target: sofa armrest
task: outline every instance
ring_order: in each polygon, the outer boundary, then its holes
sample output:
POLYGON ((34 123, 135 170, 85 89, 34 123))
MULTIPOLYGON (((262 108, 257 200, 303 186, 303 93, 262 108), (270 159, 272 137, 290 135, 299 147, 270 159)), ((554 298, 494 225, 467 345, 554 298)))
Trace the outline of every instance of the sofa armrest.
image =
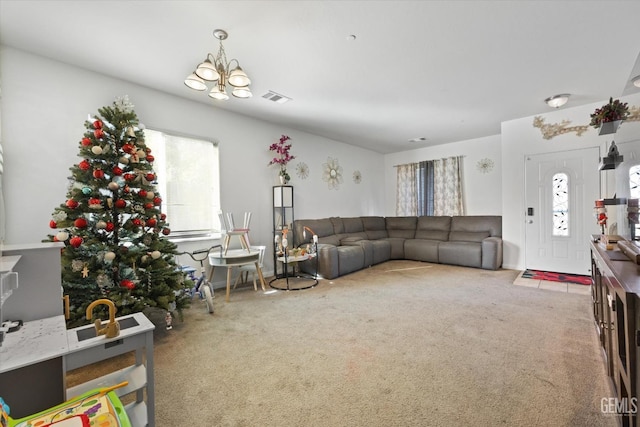
POLYGON ((317 273, 322 277, 326 279, 332 279, 339 276, 339 267, 337 246, 329 244, 318 244, 317 254, 318 258, 318 269, 317 273))
POLYGON ((502 265, 503 249, 503 243, 502 238, 498 237, 489 237, 482 240, 482 269, 495 270, 499 269, 502 265))

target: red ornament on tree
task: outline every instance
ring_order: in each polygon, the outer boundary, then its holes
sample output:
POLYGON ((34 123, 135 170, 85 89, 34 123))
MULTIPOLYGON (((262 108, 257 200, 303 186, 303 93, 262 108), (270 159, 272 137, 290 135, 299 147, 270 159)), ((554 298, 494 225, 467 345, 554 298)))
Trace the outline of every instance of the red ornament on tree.
POLYGON ((104 137, 104 131, 103 133, 102 129, 95 129, 94 132, 94 136, 99 139, 104 137))
POLYGON ((138 218, 136 218, 132 220, 132 223, 136 226, 141 226, 142 224, 142 220, 138 218))
POLYGON ((141 198, 146 198, 147 196, 147 191, 143 189, 142 189, 138 192, 138 196, 141 198))
POLYGON ((156 177, 155 178, 155 174, 151 173, 147 173, 149 174, 146 174, 146 179, 149 181, 154 181, 156 177))
POLYGON ((89 206, 94 208, 101 205, 101 200, 98 198, 92 198, 90 199, 89 200, 89 206))
POLYGON ((93 122, 93 127, 96 129, 102 129, 103 124, 102 123, 100 120, 97 120, 93 122))
POLYGON ((124 179, 127 181, 133 181, 135 179, 135 175, 130 173, 127 173, 124 175, 124 179))
POLYGON ((123 171, 120 167, 116 166, 114 166, 112 170, 112 171, 115 176, 119 176, 122 175, 123 171))
POLYGON ((153 200, 154 205, 159 206, 161 205, 162 201, 163 200, 159 197, 155 197, 153 200))
POLYGON ((74 248, 78 248, 83 243, 83 239, 82 238, 78 236, 73 236, 69 241, 70 245, 74 247, 74 248))
POLYGON ((165 213, 161 213, 160 218, 163 221, 167 220, 166 219, 166 215, 165 213))
POLYGON ((129 144, 125 144, 122 146, 122 150, 126 153, 130 154, 134 152, 135 151, 135 147, 133 145, 129 144))
POLYGON ((150 218, 146 221, 146 225, 150 227, 154 227, 157 223, 157 220, 154 218, 150 218))
POLYGON ((83 137, 81 141, 81 144, 84 146, 88 146, 92 145, 92 142, 90 138, 84 137, 83 137))
POLYGON ((169 235, 170 233, 170 229, 168 228, 164 228, 163 227, 162 232, 165 235, 169 235))
POLYGON ((66 201, 66 206, 71 209, 74 209, 78 207, 78 202, 72 199, 70 199, 66 201))
POLYGON ((49 224, 50 228, 54 229, 57 228, 57 223, 53 220, 51 220, 49 224))
POLYGON ((78 165, 78 167, 82 170, 89 170, 91 166, 90 165, 89 161, 85 160, 82 160, 78 165))
POLYGON ((125 208, 126 207, 126 203, 125 200, 121 199, 117 199, 114 204, 116 208, 121 209, 125 208))
POLYGON ((104 171, 100 169, 95 169, 93 172, 93 174, 94 178, 99 179, 105 178, 104 177, 104 171))
POLYGON ((87 227, 87 223, 86 219, 82 218, 77 218, 74 222, 74 226, 78 228, 83 229, 87 227))
POLYGON ((146 156, 146 158, 147 162, 152 163, 155 159, 153 155, 150 154, 146 156))
POLYGON ((115 227, 114 223, 110 222, 107 222, 106 225, 105 230, 109 232, 113 231, 115 227))
POLYGON ((135 284, 130 280, 126 279, 124 279, 120 281, 120 286, 130 290, 132 290, 135 288, 135 284))

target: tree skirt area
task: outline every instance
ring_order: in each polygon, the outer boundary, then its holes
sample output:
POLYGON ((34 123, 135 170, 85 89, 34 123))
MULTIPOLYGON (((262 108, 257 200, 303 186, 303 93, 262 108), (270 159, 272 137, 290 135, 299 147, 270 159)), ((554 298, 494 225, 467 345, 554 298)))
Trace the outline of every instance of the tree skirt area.
POLYGON ((591 285, 591 276, 560 273, 526 269, 521 277, 530 279, 539 280, 552 281, 566 283, 571 283, 585 285, 591 285))

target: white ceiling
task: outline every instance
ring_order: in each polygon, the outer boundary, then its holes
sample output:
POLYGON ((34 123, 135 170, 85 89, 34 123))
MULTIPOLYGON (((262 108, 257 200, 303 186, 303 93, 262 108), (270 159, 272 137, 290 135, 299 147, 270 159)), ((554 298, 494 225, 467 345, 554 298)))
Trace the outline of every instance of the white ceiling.
POLYGON ((0 0, 0 43, 209 105, 385 153, 499 134, 502 121, 544 113, 551 110, 542 100, 557 93, 573 94, 565 108, 587 104, 640 91, 628 82, 640 72, 640 1, 182 1, 60 1, 0 0), (253 98, 214 102, 205 92, 191 91, 182 82, 209 53, 217 54, 218 42, 211 33, 218 27, 230 33, 224 44, 228 59, 237 58, 252 81, 253 98), (294 99, 282 105, 261 98, 269 89, 294 99), (407 142, 414 137, 427 137, 426 143, 407 142))

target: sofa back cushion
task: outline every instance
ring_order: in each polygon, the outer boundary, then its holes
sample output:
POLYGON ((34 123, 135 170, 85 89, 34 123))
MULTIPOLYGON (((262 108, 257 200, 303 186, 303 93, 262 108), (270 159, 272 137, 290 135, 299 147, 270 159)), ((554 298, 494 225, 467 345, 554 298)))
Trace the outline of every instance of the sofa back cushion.
POLYGON ((373 240, 381 239, 388 237, 386 226, 385 217, 368 216, 364 216, 360 219, 362 219, 363 227, 368 239, 373 240))
POLYGON ((411 217, 387 217, 385 218, 388 237, 395 238, 414 238, 415 234, 416 227, 417 217, 413 216, 411 217))
POLYGON ((344 231, 343 232, 348 234, 361 233, 364 231, 362 220, 360 217, 353 217, 351 218, 342 218, 342 222, 344 227, 344 231))
MULTIPOLYGON (((451 232, 488 232, 488 237, 502 237, 502 216, 454 216, 451 220, 451 232)), ((467 239, 470 236, 466 236, 467 239)))
POLYGON ((415 238, 418 239, 426 239, 431 240, 446 241, 449 239, 449 235, 451 222, 451 216, 421 216, 417 218, 415 238))
POLYGON ((294 221, 294 244, 297 246, 301 244, 311 242, 313 233, 306 231, 306 238, 304 238, 304 227, 306 226, 319 236, 319 243, 329 243, 333 244, 331 240, 334 236, 334 230, 332 222, 328 219, 303 219, 294 221))
POLYGON ((331 217, 329 219, 333 226, 333 234, 343 234, 344 232, 344 228, 343 219, 339 217, 331 217))

